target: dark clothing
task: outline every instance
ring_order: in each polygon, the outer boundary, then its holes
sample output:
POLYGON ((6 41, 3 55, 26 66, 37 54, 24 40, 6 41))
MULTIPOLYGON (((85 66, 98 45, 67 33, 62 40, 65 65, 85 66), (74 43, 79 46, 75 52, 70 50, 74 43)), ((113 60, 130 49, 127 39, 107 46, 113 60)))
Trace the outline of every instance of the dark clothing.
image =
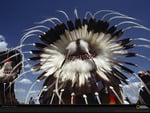
MULTIPOLYGON (((150 105, 150 94, 147 93, 149 92, 147 92, 145 87, 144 87, 140 90, 140 94, 139 94, 143 100, 145 105, 146 104, 150 105)), ((139 102, 139 103, 143 104, 144 103, 139 102)))
POLYGON ((31 98, 30 97, 29 104, 35 104, 34 100, 35 99, 31 98))

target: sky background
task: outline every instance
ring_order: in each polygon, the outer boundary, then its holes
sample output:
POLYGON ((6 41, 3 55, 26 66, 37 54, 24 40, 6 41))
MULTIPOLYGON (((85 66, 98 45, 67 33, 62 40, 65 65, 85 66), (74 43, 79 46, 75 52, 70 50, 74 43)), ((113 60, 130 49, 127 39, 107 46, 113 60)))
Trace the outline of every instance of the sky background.
MULTIPOLYGON (((86 11, 90 11, 93 13, 99 10, 103 10, 104 9, 117 11, 123 14, 139 19, 139 22, 143 25, 150 28, 150 13, 149 15, 150 7, 150 1, 148 0, 0 0, 0 35, 4 36, 6 41, 8 44, 8 48, 12 48, 18 46, 20 42, 20 40, 24 33, 24 30, 33 26, 35 22, 38 22, 47 18, 52 17, 59 17, 60 13, 57 13, 57 10, 64 10, 69 16, 70 14, 70 18, 73 18, 73 14, 75 7, 78 11, 79 16, 83 17, 86 11)), ((36 74, 30 74, 22 77, 18 83, 16 84, 17 98, 21 101, 23 101, 27 91, 33 82, 33 78, 35 79, 37 77, 36 74)), ((137 34, 142 34, 141 36, 146 37, 144 38, 150 39, 150 32, 140 31, 136 32, 130 32, 132 37, 136 37, 137 34)), ((145 68, 148 70, 150 66, 148 61, 142 60, 138 60, 134 61, 137 62, 141 65, 140 66, 145 68)), ((150 55, 149 49, 139 49, 138 51, 145 55, 149 57, 150 55)), ((39 91, 38 89, 42 86, 39 83, 34 89, 31 93, 36 96, 39 91)), ((30 65, 26 65, 26 70, 30 69, 30 65)))

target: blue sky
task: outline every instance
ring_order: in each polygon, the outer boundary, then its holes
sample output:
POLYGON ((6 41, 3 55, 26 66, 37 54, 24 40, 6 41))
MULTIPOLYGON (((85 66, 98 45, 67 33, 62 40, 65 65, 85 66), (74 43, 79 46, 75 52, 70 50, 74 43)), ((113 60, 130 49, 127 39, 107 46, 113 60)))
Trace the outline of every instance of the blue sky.
MULTIPOLYGON (((53 16, 59 17, 59 15, 56 10, 62 10, 66 11, 69 15, 73 16, 73 12, 75 8, 78 10, 78 14, 83 17, 86 11, 96 12, 96 11, 105 9, 117 11, 126 15, 131 16, 140 20, 140 23, 150 28, 150 13, 149 15, 150 7, 149 8, 150 1, 148 0, 0 0, 0 35, 4 36, 9 48, 18 46, 21 38, 23 36, 24 30, 33 26, 35 22, 38 22, 45 19, 49 17, 55 17, 53 16)), ((133 37, 137 34, 142 34, 141 36, 146 37, 144 38, 150 39, 150 32, 146 32, 140 31, 138 33, 136 32, 131 32, 131 33, 133 37)), ((18 98, 20 99, 24 97, 26 95, 22 95, 31 85, 32 80, 28 81, 25 87, 25 91, 21 89, 22 93, 19 94, 18 98)), ((147 69, 149 69, 149 62, 148 62, 144 60, 138 61, 140 60, 136 61, 141 64, 141 66, 147 69)), ((142 53, 147 55, 145 56, 150 56, 150 54, 147 49, 146 51, 142 49, 141 50, 139 49, 140 52, 144 52, 142 53)), ((37 77, 33 75, 35 79, 37 77)), ((40 85, 36 87, 40 88, 40 85)))
POLYGON ((35 21, 36 22, 45 19, 46 17, 57 16, 56 10, 62 9, 63 10, 70 14, 74 12, 73 11, 76 7, 78 10, 80 16, 81 13, 81 15, 85 13, 85 11, 90 10, 88 11, 94 12, 98 10, 107 9, 109 9, 117 11, 127 15, 132 16, 141 20, 143 24, 149 27, 150 25, 150 21, 149 23, 150 17, 149 13, 150 7, 149 8, 150 1, 148 0, 98 0, 49 0, 21 0, 0 0, 1 4, 0 5, 0 34, 2 34, 6 37, 6 41, 9 43, 9 47, 12 47, 18 45, 18 43, 25 29, 31 27, 35 21))

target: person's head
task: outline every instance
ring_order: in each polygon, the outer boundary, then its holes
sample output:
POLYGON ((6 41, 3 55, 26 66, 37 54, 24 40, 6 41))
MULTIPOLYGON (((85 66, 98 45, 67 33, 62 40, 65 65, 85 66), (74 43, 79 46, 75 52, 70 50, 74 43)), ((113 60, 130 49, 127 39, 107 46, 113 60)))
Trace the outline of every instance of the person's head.
POLYGON ((150 86, 150 75, 149 71, 140 71, 138 74, 138 75, 143 81, 147 86, 149 84, 150 86))

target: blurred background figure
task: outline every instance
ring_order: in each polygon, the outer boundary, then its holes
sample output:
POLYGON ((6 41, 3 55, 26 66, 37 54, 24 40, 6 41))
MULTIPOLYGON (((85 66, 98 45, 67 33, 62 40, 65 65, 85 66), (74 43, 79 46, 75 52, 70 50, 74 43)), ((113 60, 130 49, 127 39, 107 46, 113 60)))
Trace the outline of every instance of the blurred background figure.
MULTIPOLYGON (((145 71, 143 70, 139 72, 138 75, 142 80, 150 91, 150 71, 149 70, 145 71)), ((143 86, 142 86, 139 93, 140 97, 139 95, 139 100, 142 98, 145 104, 150 104, 150 96, 147 91, 145 87, 143 86)), ((140 103, 140 101, 137 102, 140 103)))
POLYGON ((30 97, 29 104, 35 104, 33 97, 30 97))
POLYGON ((20 50, 12 49, 8 49, 7 46, 8 45, 6 41, 5 40, 4 36, 0 35, 0 90, 1 88, 0 95, 0 104, 19 104, 18 100, 16 98, 14 90, 14 80, 16 79, 22 68, 22 57, 20 52, 18 51, 20 50))

